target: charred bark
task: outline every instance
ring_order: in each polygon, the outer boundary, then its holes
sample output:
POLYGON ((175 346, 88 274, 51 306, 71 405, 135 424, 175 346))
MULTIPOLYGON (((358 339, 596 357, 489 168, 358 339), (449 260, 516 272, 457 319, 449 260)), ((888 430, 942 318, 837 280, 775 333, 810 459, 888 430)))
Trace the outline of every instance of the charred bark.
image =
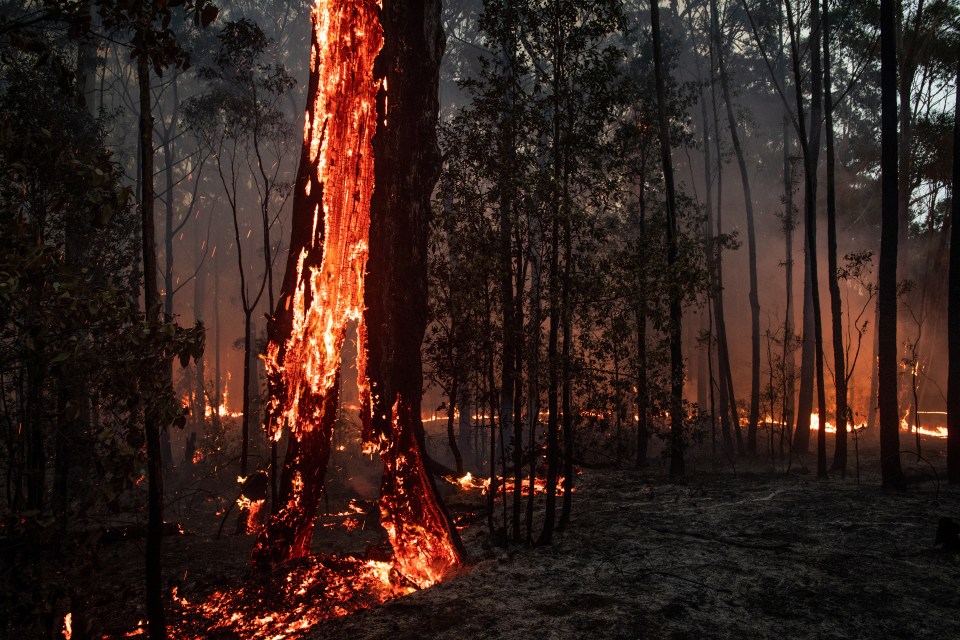
MULTIPOLYGON (((159 328, 160 300, 157 279, 156 246, 155 248, 153 126, 150 84, 150 63, 145 53, 136 58, 140 114, 139 126, 141 200, 141 229, 144 303, 147 320, 153 330, 159 328)), ((162 467, 161 452, 161 425, 154 409, 147 407, 144 418, 147 455, 148 505, 148 528, 145 553, 146 567, 146 604, 150 640, 165 640, 166 632, 162 596, 161 558, 163 511, 162 467)), ((145 32, 149 29, 148 18, 143 15, 139 28, 145 32)), ((164 375, 158 365, 157 376, 164 375)))
POLYGON ((905 490, 906 484, 899 457, 899 423, 897 389, 897 289, 898 209, 897 73, 896 16, 897 4, 892 0, 881 0, 880 16, 881 20, 881 163, 882 214, 878 283, 878 328, 879 338, 878 367, 881 462, 882 484, 885 489, 905 490))
MULTIPOLYGON (((652 32, 661 160, 666 192, 667 268, 672 272, 678 260, 678 225, 669 126, 666 108, 665 72, 661 42, 659 5, 655 0, 650 3, 650 13, 652 32)), ((684 409, 683 404, 683 359, 681 339, 682 319, 681 294, 679 284, 675 283, 670 287, 669 300, 669 335, 671 359, 671 398, 670 475, 676 479, 684 475, 683 439, 684 409)))
POLYGON ((368 342, 367 370, 372 394, 373 432, 380 434, 384 473, 381 489, 381 520, 391 537, 397 562, 406 577, 423 587, 460 564, 464 552, 458 533, 438 496, 432 478, 416 460, 416 453, 424 450, 424 435, 420 415, 422 388, 421 346, 427 321, 427 246, 431 208, 430 197, 440 169, 437 137, 439 66, 445 45, 439 0, 384 0, 381 15, 385 43, 376 63, 378 74, 385 79, 377 100, 378 130, 373 140, 375 185, 371 206, 370 254, 364 299, 368 342), (384 416, 393 415, 389 424, 384 416), (389 115, 386 99, 389 90, 389 115))
POLYGON ((960 63, 958 63, 955 91, 956 92, 953 145, 952 191, 949 272, 948 315, 948 337, 949 357, 947 401, 948 419, 947 464, 949 482, 955 484, 960 483, 960 63))
POLYGON ((826 127, 827 210, 828 276, 831 309, 836 407, 835 419, 836 425, 836 437, 835 454, 831 470, 840 471, 841 477, 845 476, 847 456, 847 428, 848 416, 847 391, 847 376, 842 326, 842 311, 838 277, 837 251, 836 170, 834 139, 833 104, 831 80, 830 27, 829 0, 823 0, 822 5, 824 92, 826 127))

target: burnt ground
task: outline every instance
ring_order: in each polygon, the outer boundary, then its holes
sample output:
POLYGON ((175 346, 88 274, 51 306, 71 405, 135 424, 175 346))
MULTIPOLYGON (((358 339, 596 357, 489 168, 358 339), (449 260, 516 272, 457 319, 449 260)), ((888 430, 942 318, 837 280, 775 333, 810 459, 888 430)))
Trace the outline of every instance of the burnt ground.
MULTIPOLYGON (((479 521, 462 533, 471 556, 470 566, 449 581, 374 609, 319 624, 308 637, 313 639, 516 638, 572 639, 577 638, 960 638, 960 557, 932 548, 938 520, 943 514, 960 520, 960 488, 939 486, 927 464, 914 465, 905 454, 904 465, 913 482, 911 491, 901 494, 883 493, 875 469, 862 469, 859 488, 854 478, 819 481, 809 475, 764 473, 759 467, 714 475, 702 474, 684 484, 667 483, 662 474, 612 470, 585 470, 574 498, 574 521, 550 547, 490 547, 485 524, 479 521)), ((935 468, 942 467, 942 456, 930 443, 927 454, 935 468)), ((452 511, 463 511, 470 499, 450 499, 452 511)))
MULTIPOLYGON (((443 487, 448 506, 460 524, 469 557, 467 567, 443 583, 369 609, 317 623, 303 637, 318 640, 454 638, 458 639, 696 638, 960 638, 960 557, 932 547, 939 517, 960 518, 960 488, 937 484, 944 474, 944 441, 924 438, 924 462, 909 454, 902 457, 911 485, 906 493, 881 492, 874 446, 862 441, 860 484, 852 473, 822 482, 796 464, 790 473, 772 472, 767 461, 715 469, 705 455, 690 455, 686 483, 669 483, 664 462, 657 460, 644 472, 612 468, 583 470, 573 497, 573 523, 551 546, 491 546, 480 492, 443 487)), ((223 495, 232 499, 236 489, 230 478, 220 478, 217 485, 188 483, 171 497, 167 519, 178 519, 188 533, 164 539, 164 572, 181 597, 198 604, 215 592, 236 593, 241 586, 262 579, 247 570, 252 538, 236 533, 232 514, 218 540, 223 495)), ((91 638, 118 638, 143 631, 143 539, 101 544, 95 568, 81 577, 91 638)), ((350 514, 320 517, 313 547, 316 553, 361 555, 384 544, 382 530, 376 525, 375 486, 353 487, 354 509, 347 508, 349 491, 332 497, 329 511, 350 514)), ((191 634, 175 626, 170 638, 240 638, 231 632, 196 631, 191 634)), ((51 637, 15 630, 0 624, 0 638, 51 637)), ((167 618, 175 624, 181 614, 171 601, 167 618)), ((264 637, 250 626, 241 637, 264 637)), ((62 620, 65 607, 54 610, 53 623, 62 620)))

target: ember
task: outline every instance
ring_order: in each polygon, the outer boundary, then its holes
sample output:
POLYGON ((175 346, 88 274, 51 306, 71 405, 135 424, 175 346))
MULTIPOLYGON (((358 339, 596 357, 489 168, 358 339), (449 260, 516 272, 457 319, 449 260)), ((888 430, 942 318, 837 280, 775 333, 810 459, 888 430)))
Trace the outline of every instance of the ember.
POLYGON ((455 530, 437 498, 420 453, 419 412, 398 393, 390 421, 378 420, 379 429, 374 432, 372 407, 385 399, 371 396, 367 372, 368 335, 364 307, 374 181, 373 135, 378 126, 377 93, 386 94, 387 79, 374 77, 374 61, 384 44, 378 4, 370 1, 318 0, 314 7, 310 94, 294 209, 293 234, 282 294, 270 326, 270 339, 265 360, 269 384, 268 428, 276 441, 285 425, 290 429, 289 447, 282 474, 278 509, 259 536, 253 555, 255 565, 268 566, 307 556, 332 445, 333 427, 340 409, 339 389, 341 353, 348 323, 358 323, 358 380, 364 453, 380 450, 384 463, 380 505, 381 520, 394 551, 394 567, 405 580, 421 588, 435 583, 461 562, 455 530))
MULTIPOLYGON (((475 478, 469 472, 457 479, 455 483, 465 490, 480 489, 484 496, 489 492, 490 482, 489 478, 483 478, 479 479, 475 478)), ((499 476, 497 477, 497 491, 506 490, 507 494, 514 492, 514 480, 510 478, 505 479, 499 476)), ((534 485, 534 495, 542 495, 546 493, 546 479, 542 477, 536 477, 534 485)), ((564 492, 564 476, 559 476, 557 480, 556 495, 562 496, 564 492)), ((524 480, 521 487, 521 495, 525 496, 529 496, 530 491, 529 480, 524 480)), ((576 489, 572 490, 575 494, 576 489)))
POLYGON ((214 636, 236 638, 242 640, 261 638, 276 640, 300 637, 318 622, 346 615, 359 609, 379 604, 390 598, 406 594, 413 590, 394 569, 390 562, 346 557, 325 556, 299 560, 293 567, 286 566, 266 574, 251 577, 237 589, 216 592, 199 604, 194 604, 174 594, 174 600, 181 618, 175 637, 198 640, 214 636))

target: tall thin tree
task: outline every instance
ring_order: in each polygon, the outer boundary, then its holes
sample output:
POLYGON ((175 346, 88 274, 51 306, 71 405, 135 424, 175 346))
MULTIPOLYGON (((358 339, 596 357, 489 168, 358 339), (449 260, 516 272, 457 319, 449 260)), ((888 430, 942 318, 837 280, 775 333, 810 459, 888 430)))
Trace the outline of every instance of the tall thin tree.
POLYGON ((949 364, 947 399, 948 423, 947 462, 949 482, 955 484, 960 483, 960 61, 958 64, 955 91, 956 99, 954 121, 952 183, 951 230, 950 247, 948 321, 949 364))
MULTIPOLYGON (((657 112, 662 168, 665 186, 667 258, 667 268, 672 272, 678 261, 678 223, 669 126, 666 103, 666 83, 658 0, 650 0, 650 10, 657 103, 657 112)), ((682 322, 681 289, 675 281, 669 289, 669 323, 671 398, 670 475, 675 478, 684 476, 683 428, 684 418, 683 393, 684 372, 681 334, 682 322)))
POLYGON ((899 458, 899 423, 897 389, 897 284, 898 218, 898 151, 897 128, 897 67, 896 22, 897 3, 893 0, 880 0, 881 85, 881 165, 882 215, 878 283, 878 321, 879 343, 878 364, 881 472, 883 488, 887 489, 904 490, 906 483, 899 458))

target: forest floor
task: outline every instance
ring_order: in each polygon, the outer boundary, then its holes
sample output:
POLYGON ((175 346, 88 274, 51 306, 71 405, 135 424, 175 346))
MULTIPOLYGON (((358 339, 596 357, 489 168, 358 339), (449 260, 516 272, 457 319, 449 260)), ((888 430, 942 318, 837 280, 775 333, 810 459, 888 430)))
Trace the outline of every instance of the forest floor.
POLYGON ((437 586, 376 608, 321 624, 307 637, 317 639, 501 638, 506 639, 653 638, 960 638, 960 557, 932 548, 940 516, 960 517, 960 488, 937 485, 928 468, 916 467, 904 455, 904 464, 913 480, 912 490, 901 494, 883 493, 875 470, 861 470, 860 487, 853 478, 819 481, 806 474, 776 475, 741 468, 738 474, 700 475, 686 483, 669 483, 659 474, 609 470, 584 471, 574 498, 572 525, 549 547, 490 547, 484 522, 463 532, 472 562, 461 574, 437 586))
MULTIPOLYGON (((924 438, 924 453, 929 465, 906 453, 903 458, 911 489, 903 493, 881 492, 877 465, 861 466, 859 485, 853 473, 818 482, 814 469, 772 473, 766 461, 718 469, 691 455, 687 482, 670 483, 659 459, 643 472, 611 468, 582 470, 573 498, 572 523, 550 546, 492 545, 480 492, 443 487, 448 508, 461 526, 469 561, 458 574, 433 587, 382 603, 363 601, 354 613, 317 622, 301 636, 312 640, 449 638, 469 639, 692 638, 960 638, 960 555, 933 548, 938 519, 944 515, 960 521, 960 488, 943 485, 945 441, 924 438)), ((235 532, 232 515, 220 539, 215 536, 220 523, 212 506, 180 514, 187 535, 164 538, 164 569, 182 599, 196 604, 259 579, 247 570, 252 538, 235 532)), ((105 544, 97 562, 103 571, 89 593, 98 639, 140 634, 143 541, 105 544)), ((373 499, 353 499, 360 511, 348 518, 320 516, 313 551, 326 554, 364 554, 384 543, 373 499)), ((242 634, 190 624, 182 608, 171 602, 168 617, 175 624, 171 638, 269 638, 252 628, 242 634)), ((861 442, 861 460, 877 460, 875 447, 861 442)), ((332 511, 345 506, 333 499, 332 511)))

